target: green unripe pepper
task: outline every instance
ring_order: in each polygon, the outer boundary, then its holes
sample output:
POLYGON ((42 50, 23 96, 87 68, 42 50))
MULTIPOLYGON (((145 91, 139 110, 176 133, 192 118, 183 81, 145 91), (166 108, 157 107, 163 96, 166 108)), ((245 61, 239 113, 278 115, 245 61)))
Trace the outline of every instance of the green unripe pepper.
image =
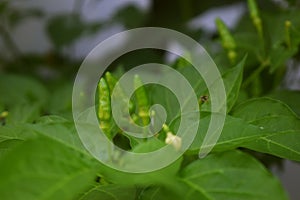
POLYGON ((236 58, 236 53, 235 51, 236 45, 235 41, 230 32, 228 28, 223 21, 219 18, 218 17, 215 21, 216 25, 222 41, 222 45, 228 52, 227 57, 228 55, 229 60, 234 63, 236 58))
POLYGON ((149 113, 149 109, 150 107, 148 98, 145 87, 143 85, 142 81, 138 75, 135 75, 134 78, 134 86, 136 90, 135 93, 136 98, 138 107, 138 116, 141 118, 143 126, 144 125, 148 125, 150 121, 149 113))
POLYGON ((262 22, 261 19, 259 15, 259 11, 255 0, 248 0, 248 7, 250 12, 250 16, 255 27, 256 27, 257 31, 260 36, 261 38, 263 34, 262 26, 262 22))
POLYGON ((110 93, 108 85, 104 78, 101 78, 98 85, 99 100, 99 104, 98 115, 100 123, 100 127, 107 136, 107 137, 111 139, 110 128, 110 123, 112 114, 111 111, 111 104, 110 93))
MULTIPOLYGON (((105 78, 106 79, 111 95, 115 86, 118 81, 116 77, 113 76, 110 72, 106 72, 105 77, 105 78)), ((119 93, 119 95, 118 93, 120 99, 121 99, 126 103, 128 103, 128 98, 125 97, 125 95, 121 89, 119 93)), ((134 109, 134 105, 132 101, 130 99, 129 101, 129 112, 132 113, 133 113, 134 109)))
POLYGON ((117 78, 114 77, 110 72, 106 72, 105 74, 105 78, 110 91, 111 92, 112 92, 117 82, 117 78))
POLYGON ((291 39, 290 32, 290 28, 292 24, 291 21, 287 20, 286 22, 285 20, 285 41, 286 43, 288 48, 291 49, 291 39))

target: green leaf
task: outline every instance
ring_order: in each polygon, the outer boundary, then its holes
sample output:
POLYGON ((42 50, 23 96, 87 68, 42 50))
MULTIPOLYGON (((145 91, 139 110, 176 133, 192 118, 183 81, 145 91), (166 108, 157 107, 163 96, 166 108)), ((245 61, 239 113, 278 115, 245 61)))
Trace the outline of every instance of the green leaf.
POLYGON ((96 176, 95 169, 96 164, 92 159, 83 154, 73 150, 53 140, 45 138, 39 138, 35 139, 29 140, 17 146, 0 159, 0 195, 2 199, 50 199, 73 199, 85 190, 91 186, 96 176))
POLYGON ((113 200, 111 199, 118 200, 135 200, 136 198, 136 190, 134 187, 130 187, 123 185, 117 185, 111 184, 109 185, 102 185, 94 187, 87 192, 78 199, 83 200, 99 200, 97 199, 106 200, 113 200))
POLYGON ((293 117, 297 118, 296 114, 286 105, 282 102, 278 100, 273 99, 266 97, 262 97, 264 98, 257 98, 251 99, 239 105, 233 110, 232 115, 238 117, 242 118, 247 121, 255 124, 254 122, 262 118, 269 117, 293 117))
MULTIPOLYGON (((236 148, 242 146, 242 144, 253 140, 266 134, 266 132, 258 127, 250 124, 247 124, 244 120, 230 116, 226 116, 225 122, 220 136, 213 148, 213 151, 223 151, 236 148)), ((194 140, 189 149, 193 153, 198 153, 208 129, 209 124, 211 115, 207 115, 200 119, 200 122, 197 134, 194 140)), ((197 124, 191 124, 192 127, 197 124)), ((205 146, 201 148, 206 148, 205 146)))
MULTIPOLYGON (((243 75, 243 68, 246 60, 246 56, 236 66, 226 71, 222 76, 222 78, 226 92, 227 100, 227 112, 229 112, 235 103, 238 97, 241 84, 243 75)), ((210 111, 211 103, 210 101, 204 103, 201 107, 201 111, 210 111)), ((202 93, 202 95, 206 95, 210 93, 207 89, 206 91, 202 93)), ((213 89, 215 85, 213 85, 209 88, 213 89)))
POLYGON ((108 182, 115 184, 120 184, 130 186, 140 185, 141 186, 146 186, 154 184, 166 185, 174 181, 175 178, 177 173, 180 168, 182 160, 182 158, 179 158, 178 160, 166 167, 158 170, 156 171, 145 173, 127 173, 116 170, 102 164, 98 171, 100 172, 102 177, 108 182))
POLYGON ((78 135, 77 131, 73 122, 58 116, 44 116, 39 119, 36 123, 31 125, 27 125, 30 131, 31 130, 35 131, 38 135, 44 135, 56 140, 66 145, 81 151, 86 151, 78 135))
POLYGON ((198 160, 193 162, 182 171, 182 180, 189 186, 189 190, 185 192, 185 199, 197 199, 197 196, 205 197, 201 199, 213 200, 224 199, 238 200, 243 199, 243 200, 250 199, 248 200, 261 199, 279 200, 288 199, 283 189, 278 180, 269 173, 259 162, 249 155, 238 151, 231 151, 207 156, 202 160, 198 160))
POLYGON ((36 135, 33 131, 29 131, 28 129, 24 127, 24 124, 18 124, 16 125, 12 125, 0 126, 0 157, 10 150, 14 148, 16 145, 21 143, 26 139, 28 139, 36 137, 36 135))
POLYGON ((136 153, 145 153, 158 150, 159 149, 165 146, 166 144, 164 143, 160 140, 154 137, 154 138, 149 139, 145 142, 141 143, 134 147, 132 151, 136 153))
POLYGON ((18 141, 18 143, 25 141, 29 139, 38 137, 39 136, 46 136, 55 140, 65 145, 73 148, 79 151, 86 152, 86 150, 83 146, 77 133, 75 127, 73 123, 61 117, 55 116, 46 116, 37 120, 35 124, 30 124, 26 123, 22 124, 18 124, 2 126, 0 128, 0 153, 1 151, 1 145, 5 145, 5 149, 2 149, 2 151, 6 151, 10 149, 7 145, 3 143, 10 144, 14 142, 14 141, 18 141))
POLYGON ((300 116, 300 91, 292 90, 278 90, 273 92, 269 95, 272 99, 273 98, 277 99, 285 103, 299 116, 300 116))
POLYGON ((0 101, 0 105, 4 106, 8 112, 8 115, 5 120, 6 124, 14 124, 19 123, 32 122, 40 116, 43 108, 46 104, 48 96, 48 92, 44 86, 33 78, 23 76, 19 75, 1 74, 0 77, 0 92, 1 96, 0 101))
MULTIPOLYGON (((139 185, 160 184, 168 184, 171 182, 173 182, 176 175, 180 168, 182 160, 182 156, 176 160, 176 161, 165 167, 161 169, 152 172, 142 173, 129 173, 121 172, 111 168, 105 166, 101 168, 101 173, 105 179, 112 183, 119 184, 125 184, 129 186, 139 185)), ((133 152, 138 153, 144 153, 154 151, 164 146, 163 142, 157 139, 150 139, 149 141, 140 143, 133 149, 133 152)), ((138 161, 143 163, 143 160, 138 161)))
POLYGON ((22 141, 15 139, 7 140, 3 140, 4 139, 1 135, 0 137, 0 141, 1 139, 2 141, 0 143, 0 157, 2 157, 6 153, 17 145, 21 143, 22 141))
POLYGON ((178 101, 176 97, 171 91, 164 87, 160 85, 154 85, 156 86, 152 86, 149 90, 149 98, 153 106, 155 104, 159 104, 166 110, 167 116, 166 123, 168 123, 174 119, 178 114, 179 110, 179 105, 178 101))
MULTIPOLYGON (((174 200, 185 199, 184 192, 185 189, 189 189, 186 186, 179 182, 176 182, 176 183, 175 187, 168 186, 170 187, 160 186, 154 186, 145 188, 140 192, 139 197, 140 200, 174 200)), ((199 197, 198 195, 197 199, 201 199, 200 195, 199 197)))
POLYGON ((50 114, 55 115, 59 115, 65 117, 69 118, 67 119, 72 119, 72 94, 73 84, 71 83, 64 83, 62 84, 61 84, 52 91, 51 92, 51 97, 47 106, 47 110, 50 114))
POLYGON ((245 56, 241 62, 235 67, 231 69, 226 72, 222 76, 224 83, 226 91, 227 99, 227 112, 229 112, 235 103, 238 97, 241 84, 243 75, 243 68, 245 64, 246 58, 245 56))
POLYGON ((37 104, 33 104, 25 103, 23 104, 17 104, 9 110, 9 113, 6 119, 6 124, 27 123, 31 123, 35 121, 41 114, 41 105, 37 104))
MULTIPOLYGON (((193 88, 197 96, 203 95, 203 93, 207 88, 203 78, 202 77, 196 69, 190 64, 185 67, 182 67, 177 70, 190 82, 190 84, 193 88)), ((179 86, 180 88, 180 85, 179 86)))
POLYGON ((181 173, 181 178, 169 186, 154 187, 145 189, 141 195, 141 199, 145 200, 164 199, 162 200, 181 199, 221 200, 223 199, 238 200, 242 199, 257 200, 263 199, 268 200, 282 200, 287 199, 285 192, 278 180, 274 177, 264 168, 262 164, 249 155, 238 151, 230 151, 221 153, 209 155, 203 159, 196 160, 183 169, 181 173))
POLYGON ((17 75, 1 74, 0 77, 0 92, 1 96, 0 100, 0 104, 3 104, 10 108, 14 107, 16 104, 31 103, 44 105, 46 102, 48 97, 48 93, 45 88, 44 86, 34 79, 28 77, 17 75))
MULTIPOLYGON (((235 103, 238 97, 239 91, 241 85, 243 72, 243 67, 245 63, 246 57, 244 57, 242 61, 234 67, 223 74, 222 78, 226 92, 227 98, 227 111, 229 112, 232 107, 235 103)), ((152 104, 159 104, 163 106, 166 110, 167 116, 167 124, 173 120, 180 115, 180 107, 175 95, 172 92, 161 86, 156 86, 151 88, 150 97, 152 104)), ((178 69, 178 71, 189 81, 195 92, 198 97, 209 94, 209 92, 202 77, 200 75, 193 67, 189 66, 178 69)), ((201 111, 210 111, 211 104, 209 100, 201 106, 201 111)), ((213 90, 214 85, 210 86, 213 90)), ((187 103, 189 98, 187 97, 187 103)))
POLYGON ((296 115, 290 108, 280 101, 268 98, 259 98, 257 99, 253 99, 241 104, 235 108, 233 112, 233 116, 241 118, 250 123, 259 127, 270 134, 264 135, 251 142, 243 144, 242 146, 253 150, 271 154, 276 156, 293 160, 300 161, 300 119, 296 115))

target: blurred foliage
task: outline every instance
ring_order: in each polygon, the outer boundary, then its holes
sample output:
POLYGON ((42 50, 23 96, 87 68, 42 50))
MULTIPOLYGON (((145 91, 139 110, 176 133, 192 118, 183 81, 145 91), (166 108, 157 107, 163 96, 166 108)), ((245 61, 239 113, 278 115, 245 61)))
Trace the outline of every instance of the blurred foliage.
POLYGON ((82 37, 86 34, 93 33, 97 31, 98 31, 102 24, 98 23, 92 23, 84 22, 79 14, 75 14, 71 13, 72 14, 68 14, 55 16, 50 19, 49 20, 47 24, 47 32, 52 42, 57 48, 70 45, 75 42, 78 38, 82 37))
MULTIPOLYGON (((151 0, 150 7, 146 10, 141 10, 133 4, 129 4, 122 7, 108 20, 99 22, 97 21, 90 22, 85 20, 82 14, 82 7, 86 4, 101 4, 101 1, 86 1, 76 0, 74 3, 74 11, 47 17, 43 11, 33 8, 21 9, 14 5, 14 1, 4 1, 0 3, 0 34, 5 50, 5 55, 0 55, 0 60, 2 71, 33 74, 39 78, 40 76, 40 68, 48 68, 56 74, 61 74, 61 77, 73 77, 81 61, 82 60, 72 56, 72 52, 74 45, 79 39, 97 34, 108 27, 112 24, 118 23, 122 24, 125 28, 131 28, 147 26, 158 26, 175 29, 188 35, 201 42, 210 52, 215 59, 218 65, 226 68, 231 64, 226 57, 223 49, 215 47, 216 34, 212 34, 201 28, 196 29, 186 25, 190 20, 208 10, 214 8, 242 2, 237 0, 215 1, 202 2, 195 0, 184 1, 180 0, 173 1, 169 0, 151 0), (18 46, 10 35, 16 26, 21 23, 29 17, 34 18, 39 18, 44 17, 46 21, 45 30, 54 47, 47 52, 42 54, 35 54, 21 53, 18 46), (25 64, 26 70, 23 69, 25 64)), ((259 2, 259 6, 262 10, 261 15, 263 26, 263 39, 258 36, 249 16, 247 13, 242 17, 239 24, 232 30, 233 37, 236 41, 236 52, 238 52, 236 60, 240 60, 247 52, 248 58, 246 69, 246 73, 251 73, 256 66, 265 63, 264 65, 269 65, 268 70, 276 75, 277 80, 281 80, 279 76, 284 74, 284 67, 286 60, 297 54, 299 41, 299 2, 295 0, 286 2, 286 7, 284 7, 270 0, 259 2), (285 23, 288 19, 290 24, 285 23)), ((129 56, 123 56, 126 61, 126 67, 135 64, 146 62, 142 56, 127 55, 129 56)), ((157 52, 144 57, 158 59, 163 62, 165 53, 157 52)), ((264 76, 269 77, 266 69, 262 69, 264 76)), ((117 62, 115 66, 123 61, 117 62)), ((267 90, 272 89, 268 86, 267 90)))

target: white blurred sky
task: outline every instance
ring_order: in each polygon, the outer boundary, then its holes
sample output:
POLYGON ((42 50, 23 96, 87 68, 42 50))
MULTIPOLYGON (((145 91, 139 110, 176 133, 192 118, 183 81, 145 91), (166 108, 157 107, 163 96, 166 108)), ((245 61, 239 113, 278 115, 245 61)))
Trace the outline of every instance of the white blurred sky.
MULTIPOLYGON (((45 32, 45 23, 46 19, 29 19, 25 21, 19 26, 15 28, 12 35, 18 46, 22 52, 30 52, 34 53, 39 52, 45 52, 51 48, 51 44, 45 32)), ((84 3, 82 14, 83 13, 85 20, 96 21, 94 20, 103 21, 110 19, 119 8, 129 3, 131 3, 146 11, 150 4, 150 0, 124 0, 120 1, 114 0, 89 0, 84 3)), ((236 4, 210 10, 197 17, 190 22, 187 26, 195 29, 200 27, 209 32, 213 32, 215 29, 214 20, 216 17, 220 17, 231 27, 234 25, 245 10, 244 4, 236 4)), ((23 8, 39 8, 43 10, 47 13, 48 18, 53 15, 60 14, 67 12, 72 12, 74 5, 74 0, 53 0, 49 1, 45 0, 19 0, 14 2, 15 6, 23 8)), ((124 29, 121 24, 113 24, 107 28, 107 29, 89 37, 81 38, 72 49, 75 49, 72 56, 79 57, 85 57, 98 43, 112 35, 121 31, 124 29)))

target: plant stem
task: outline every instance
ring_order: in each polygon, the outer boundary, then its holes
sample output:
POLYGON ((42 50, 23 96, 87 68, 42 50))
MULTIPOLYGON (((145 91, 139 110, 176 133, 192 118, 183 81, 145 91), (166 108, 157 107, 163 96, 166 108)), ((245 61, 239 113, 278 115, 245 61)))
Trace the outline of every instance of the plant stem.
POLYGON ((259 74, 268 66, 268 62, 262 62, 260 66, 247 78, 243 84, 243 87, 246 88, 250 83, 254 81, 259 74))

